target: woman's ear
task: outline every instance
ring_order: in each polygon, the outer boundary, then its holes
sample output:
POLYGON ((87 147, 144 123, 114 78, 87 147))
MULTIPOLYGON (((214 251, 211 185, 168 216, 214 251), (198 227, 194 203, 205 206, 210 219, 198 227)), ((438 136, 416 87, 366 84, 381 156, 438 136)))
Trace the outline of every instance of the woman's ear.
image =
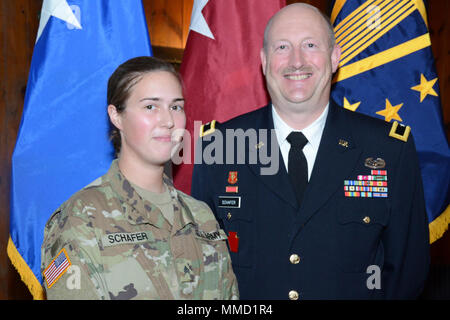
POLYGON ((117 129, 122 130, 121 120, 121 116, 114 105, 110 104, 107 109, 109 117, 111 122, 117 129))

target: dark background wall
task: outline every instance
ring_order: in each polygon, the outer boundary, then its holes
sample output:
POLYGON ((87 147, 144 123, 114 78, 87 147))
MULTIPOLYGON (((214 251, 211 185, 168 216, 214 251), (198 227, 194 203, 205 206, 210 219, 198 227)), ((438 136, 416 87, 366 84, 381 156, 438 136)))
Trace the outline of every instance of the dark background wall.
MULTIPOLYGON (((14 147, 22 113, 29 68, 38 27, 42 0, 0 1, 0 127, 0 299, 30 299, 31 296, 9 261, 6 252, 6 247, 9 231, 9 199, 11 156, 14 147)), ((143 0, 154 54, 176 64, 180 63, 188 32, 193 0, 143 0)), ((439 77, 440 92, 447 137, 450 137, 450 75, 449 56, 450 26, 446 16, 450 10, 450 0, 429 0, 428 18, 433 50, 439 77)), ((433 264, 428 285, 424 293, 424 298, 449 298, 450 286, 450 231, 433 244, 431 250, 433 264)), ((311 0, 306 2, 311 3, 325 12, 329 12, 331 0, 311 0)), ((287 4, 300 1, 288 0, 287 4)))

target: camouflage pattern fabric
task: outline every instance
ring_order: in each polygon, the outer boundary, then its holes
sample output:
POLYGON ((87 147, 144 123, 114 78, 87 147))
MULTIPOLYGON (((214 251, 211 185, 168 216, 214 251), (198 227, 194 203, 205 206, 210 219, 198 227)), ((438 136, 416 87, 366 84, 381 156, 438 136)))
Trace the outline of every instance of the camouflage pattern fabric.
POLYGON ((42 249, 42 272, 61 250, 65 249, 72 265, 60 278, 48 286, 46 280, 44 284, 48 299, 238 299, 238 291, 236 279, 231 267, 231 262, 226 243, 227 236, 220 228, 213 214, 207 205, 175 189, 167 177, 163 178, 170 191, 174 206, 174 224, 170 225, 157 207, 140 197, 120 171, 115 159, 107 173, 74 195, 57 209, 46 224, 42 249))

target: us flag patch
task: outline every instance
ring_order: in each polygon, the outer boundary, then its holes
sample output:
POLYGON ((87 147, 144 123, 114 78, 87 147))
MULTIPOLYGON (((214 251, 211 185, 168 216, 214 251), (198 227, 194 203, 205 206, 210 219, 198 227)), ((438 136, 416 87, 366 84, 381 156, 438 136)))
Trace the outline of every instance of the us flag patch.
POLYGON ((65 272, 70 267, 71 263, 69 258, 66 252, 65 248, 63 248, 52 261, 49 265, 44 271, 43 274, 45 278, 47 283, 47 287, 50 288, 65 272))

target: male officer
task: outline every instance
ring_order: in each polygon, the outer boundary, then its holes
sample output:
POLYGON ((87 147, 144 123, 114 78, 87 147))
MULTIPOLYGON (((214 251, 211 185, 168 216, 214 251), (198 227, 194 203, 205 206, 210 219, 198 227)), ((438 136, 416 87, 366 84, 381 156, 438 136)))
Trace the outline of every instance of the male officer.
POLYGON ((335 43, 333 30, 328 20, 315 8, 309 5, 296 3, 281 9, 269 22, 265 31, 261 60, 271 103, 265 107, 235 118, 222 124, 211 123, 202 128, 203 139, 198 142, 204 147, 198 155, 206 161, 194 167, 192 195, 208 203, 228 236, 230 252, 242 299, 369 299, 416 298, 422 290, 429 267, 428 231, 421 178, 413 139, 408 128, 342 109, 329 99, 332 73, 336 71, 341 51, 335 43), (280 162, 275 175, 264 172, 269 162, 273 165, 278 158, 280 162), (213 157, 217 164, 208 165, 209 161, 206 157, 213 157), (224 142, 223 148, 216 145, 219 140, 224 142), (233 131, 236 139, 228 139, 233 131))

